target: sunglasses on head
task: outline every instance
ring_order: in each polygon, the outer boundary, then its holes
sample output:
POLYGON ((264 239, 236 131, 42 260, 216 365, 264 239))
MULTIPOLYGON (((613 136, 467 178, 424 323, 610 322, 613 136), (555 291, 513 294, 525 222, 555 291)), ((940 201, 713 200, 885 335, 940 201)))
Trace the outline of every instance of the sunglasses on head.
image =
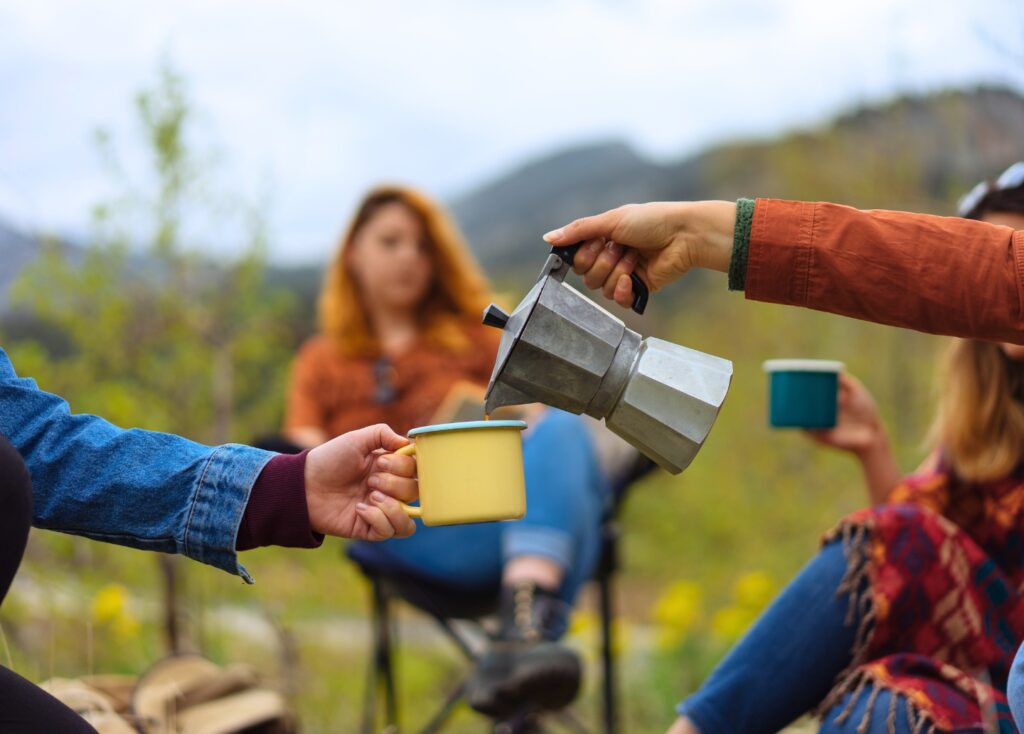
POLYGON ((375 384, 374 400, 381 405, 387 405, 393 402, 397 398, 398 392, 394 384, 394 368, 390 360, 386 357, 380 357, 374 362, 373 369, 375 384))
POLYGON ((986 196, 995 192, 1012 190, 1024 186, 1024 160, 1010 166, 994 181, 984 181, 980 182, 961 198, 958 204, 958 216, 966 217, 972 214, 986 196))

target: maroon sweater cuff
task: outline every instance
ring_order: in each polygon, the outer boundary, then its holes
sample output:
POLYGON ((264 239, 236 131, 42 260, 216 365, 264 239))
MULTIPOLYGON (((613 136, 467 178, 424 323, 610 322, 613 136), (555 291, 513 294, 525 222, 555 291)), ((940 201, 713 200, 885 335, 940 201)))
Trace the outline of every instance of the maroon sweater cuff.
POLYGON ((320 547, 325 536, 312 530, 309 518, 305 492, 304 471, 307 451, 294 455, 279 454, 268 462, 255 482, 238 531, 236 549, 241 551, 263 546, 275 545, 288 547, 311 548, 320 547))

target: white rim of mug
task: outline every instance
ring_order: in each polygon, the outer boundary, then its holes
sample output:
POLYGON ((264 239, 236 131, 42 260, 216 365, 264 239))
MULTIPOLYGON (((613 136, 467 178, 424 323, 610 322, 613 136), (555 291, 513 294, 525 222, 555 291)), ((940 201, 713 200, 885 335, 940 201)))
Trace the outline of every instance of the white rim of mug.
POLYGON ((427 434, 448 432, 511 428, 519 430, 523 430, 527 427, 527 423, 521 420, 488 420, 484 421, 472 421, 440 424, 413 428, 406 434, 410 438, 427 434))
POLYGON ((768 373, 785 372, 839 373, 845 371, 845 365, 842 361, 830 360, 800 359, 773 359, 765 361, 762 365, 763 370, 768 373))

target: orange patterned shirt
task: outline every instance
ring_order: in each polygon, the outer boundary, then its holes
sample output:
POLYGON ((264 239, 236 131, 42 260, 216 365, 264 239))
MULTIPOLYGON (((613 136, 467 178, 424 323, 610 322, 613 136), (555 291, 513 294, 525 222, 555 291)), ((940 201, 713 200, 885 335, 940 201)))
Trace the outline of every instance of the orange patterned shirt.
POLYGON ((467 382, 486 387, 493 367, 501 331, 468 321, 465 328, 471 346, 466 351, 457 353, 432 346, 418 344, 381 366, 375 356, 347 356, 340 353, 325 336, 313 336, 301 348, 293 365, 284 425, 285 430, 307 427, 318 428, 333 436, 382 421, 403 435, 411 428, 428 423, 455 384, 467 382), (394 394, 390 401, 380 401, 381 382, 386 391, 394 394))

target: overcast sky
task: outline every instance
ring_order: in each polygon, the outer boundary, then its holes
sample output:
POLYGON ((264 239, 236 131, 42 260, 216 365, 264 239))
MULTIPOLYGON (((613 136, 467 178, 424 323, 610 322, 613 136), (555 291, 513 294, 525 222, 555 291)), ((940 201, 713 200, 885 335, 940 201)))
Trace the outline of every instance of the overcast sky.
MULTIPOLYGON (((110 189, 90 138, 97 126, 109 127, 122 141, 132 138, 132 94, 152 80, 164 54, 187 78, 200 115, 197 139, 225 153, 218 170, 244 197, 268 193, 273 258, 284 262, 323 260, 361 191, 381 179, 408 181, 448 198, 529 159, 567 144, 621 137, 652 156, 673 157, 733 135, 760 135, 820 120, 859 101, 883 98, 898 90, 919 91, 980 81, 1007 83, 1024 90, 1024 2, 1020 0, 594 0, 375 0, 265 3, 254 0, 178 0, 173 3, 52 0, 0 0, 0 218, 34 230, 87 233, 89 206, 110 189)), ((139 148, 126 149, 129 162, 142 160, 139 148)))

